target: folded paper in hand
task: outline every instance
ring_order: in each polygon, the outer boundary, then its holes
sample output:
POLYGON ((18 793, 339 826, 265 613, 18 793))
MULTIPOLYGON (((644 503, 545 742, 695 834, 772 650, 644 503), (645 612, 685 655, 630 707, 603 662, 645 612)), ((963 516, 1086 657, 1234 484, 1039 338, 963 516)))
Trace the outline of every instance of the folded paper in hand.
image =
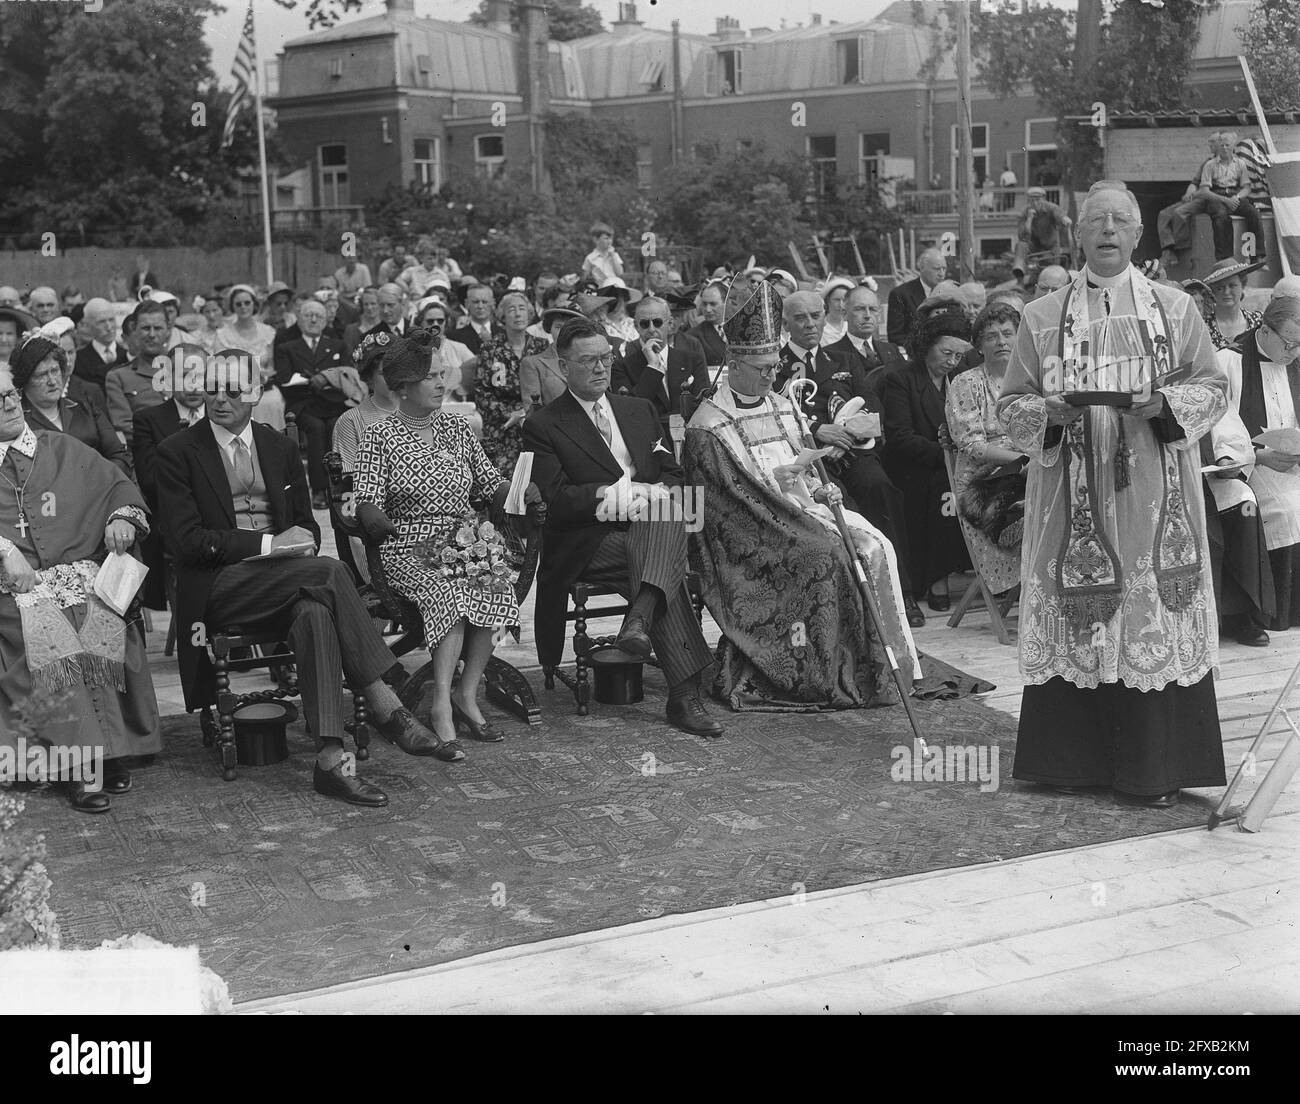
POLYGON ((831 453, 834 449, 830 447, 815 449, 805 448, 800 451, 792 466, 806 469, 811 466, 818 460, 831 453))
POLYGON ((124 616, 132 600, 140 588, 148 572, 148 568, 143 563, 124 553, 110 553, 97 574, 93 586, 96 595, 120 616, 124 616))
POLYGON ((1253 438, 1253 443, 1259 445, 1270 448, 1287 455, 1300 455, 1300 429, 1292 427, 1267 430, 1253 438))
POLYGON ((506 513, 521 516, 528 512, 524 499, 525 492, 530 483, 534 454, 530 452, 521 452, 517 459, 505 505, 506 513))

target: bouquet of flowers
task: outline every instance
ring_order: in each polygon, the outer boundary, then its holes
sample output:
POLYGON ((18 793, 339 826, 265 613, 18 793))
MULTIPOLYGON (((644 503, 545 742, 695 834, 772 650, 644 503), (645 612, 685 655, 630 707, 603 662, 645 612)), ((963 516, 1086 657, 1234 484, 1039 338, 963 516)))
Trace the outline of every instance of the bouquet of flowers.
POLYGON ((485 592, 507 594, 513 593, 507 554, 499 532, 491 522, 470 514, 454 524, 444 540, 426 544, 426 556, 429 566, 447 578, 464 580, 473 588, 485 592))

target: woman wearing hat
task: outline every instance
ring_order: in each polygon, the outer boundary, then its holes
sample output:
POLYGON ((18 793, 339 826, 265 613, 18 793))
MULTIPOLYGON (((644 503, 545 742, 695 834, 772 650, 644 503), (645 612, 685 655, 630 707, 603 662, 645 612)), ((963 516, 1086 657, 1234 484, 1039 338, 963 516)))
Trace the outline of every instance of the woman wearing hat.
POLYGON ((509 478, 521 448, 521 426, 526 410, 520 403, 520 365, 524 358, 546 352, 549 342, 526 333, 531 317, 531 307, 525 293, 511 292, 502 297, 496 312, 503 331, 481 347, 475 374, 472 398, 483 419, 482 441, 484 450, 501 471, 509 478))
POLYGON ((503 735, 483 717, 476 700, 478 685, 492 652, 496 630, 518 622, 518 607, 498 537, 488 525, 479 525, 470 504, 470 495, 493 496, 502 478, 463 417, 441 409, 445 392, 444 367, 434 352, 431 332, 419 330, 393 344, 383 360, 382 373, 398 405, 393 417, 375 423, 362 434, 356 458, 354 486, 358 520, 372 539, 384 539, 380 554, 390 584, 418 606, 435 669, 429 724, 441 742, 438 756, 451 762, 465 756, 455 738, 462 732, 476 740, 496 743, 503 735), (462 657, 465 665, 455 694, 452 690, 452 678, 462 657))
POLYGON ((273 347, 276 331, 257 317, 259 301, 253 288, 246 284, 236 284, 227 291, 227 309, 234 319, 222 329, 222 347, 244 351, 256 358, 263 388, 262 396, 253 413, 254 420, 281 431, 285 429, 285 408, 282 394, 274 384, 274 364, 273 347))
POLYGON ((847 332, 846 300, 848 294, 855 286, 851 280, 840 276, 834 276, 827 280, 820 290, 825 306, 825 319, 821 344, 825 346, 840 340, 847 332))
POLYGON ((560 364, 555 339, 559 329, 569 320, 585 318, 582 313, 566 305, 550 307, 543 312, 541 323, 547 333, 550 344, 543 352, 526 357, 521 361, 519 373, 521 398, 526 412, 545 405, 561 395, 567 388, 567 377, 560 364))
POLYGON ((102 407, 93 407, 63 396, 71 375, 71 364, 67 353, 52 338, 39 334, 28 338, 10 357, 14 388, 22 394, 22 408, 26 422, 32 429, 66 433, 93 449, 130 477, 132 471, 129 452, 119 438, 102 407))
POLYGON ((37 328, 37 323, 33 316, 17 307, 0 306, 0 366, 7 364, 21 337, 24 333, 37 328))
POLYGON ((1216 348, 1223 348, 1233 343, 1247 331, 1255 329, 1260 324, 1261 312, 1244 309, 1246 275, 1263 267, 1265 262, 1248 263, 1229 258, 1216 263, 1203 281, 1213 293, 1214 303, 1213 315, 1205 318, 1216 348))

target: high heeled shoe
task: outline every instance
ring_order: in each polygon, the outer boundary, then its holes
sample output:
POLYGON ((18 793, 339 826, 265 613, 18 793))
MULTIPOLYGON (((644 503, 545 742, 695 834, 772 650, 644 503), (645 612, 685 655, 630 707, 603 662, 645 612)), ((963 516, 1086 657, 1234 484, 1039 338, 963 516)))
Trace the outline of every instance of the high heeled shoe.
POLYGON ((504 740, 504 733, 489 721, 484 721, 481 725, 475 722, 458 706, 452 701, 451 706, 455 725, 459 737, 463 726, 465 735, 469 738, 479 742, 500 742, 504 740))

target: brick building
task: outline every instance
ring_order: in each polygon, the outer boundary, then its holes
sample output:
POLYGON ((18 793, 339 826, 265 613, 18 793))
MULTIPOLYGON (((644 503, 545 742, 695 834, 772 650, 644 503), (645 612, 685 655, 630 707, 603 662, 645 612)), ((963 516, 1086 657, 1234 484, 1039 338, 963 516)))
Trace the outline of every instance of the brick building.
MULTIPOLYGON (((769 148, 809 158, 812 188, 829 187, 836 178, 883 182, 925 239, 955 227, 951 191, 956 177, 956 81, 951 57, 943 59, 932 81, 917 75, 931 49, 929 32, 915 25, 910 3, 898 2, 873 21, 785 28, 741 28, 735 18, 719 17, 714 35, 676 34, 644 27, 628 1, 610 31, 565 43, 547 41, 541 5, 495 0, 488 28, 416 16, 413 0, 388 0, 385 13, 289 41, 280 55, 278 93, 270 99, 285 144, 311 177, 311 207, 326 211, 365 203, 393 183, 441 185, 452 170, 494 172, 507 163, 528 165, 537 142, 536 118, 545 110, 576 111, 629 124, 639 138, 638 169, 643 186, 674 160, 761 139, 769 148), (518 32, 510 26, 512 8, 520 21, 518 32)), ((976 179, 1013 169, 1020 185, 1056 185, 1054 123, 1030 93, 1000 101, 976 85, 972 110, 976 179)), ((1249 10, 1248 0, 1228 0, 1204 18, 1192 78, 1194 99, 1235 104, 1245 101, 1235 63, 1236 31, 1249 10)), ((977 220, 977 253, 992 255, 1010 248, 1016 195, 987 198, 977 220)))

